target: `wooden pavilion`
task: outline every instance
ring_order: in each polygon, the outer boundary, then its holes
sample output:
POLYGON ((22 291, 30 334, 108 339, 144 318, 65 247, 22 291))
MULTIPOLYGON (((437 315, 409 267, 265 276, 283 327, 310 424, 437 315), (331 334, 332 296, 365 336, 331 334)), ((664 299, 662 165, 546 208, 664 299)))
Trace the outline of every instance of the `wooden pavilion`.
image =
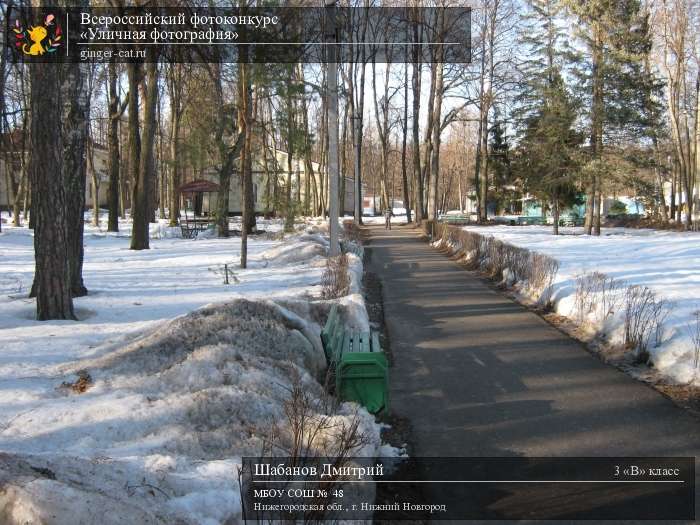
POLYGON ((215 215, 212 209, 212 194, 218 194, 220 187, 215 183, 207 180, 199 179, 181 185, 178 189, 181 201, 181 207, 184 213, 184 217, 180 216, 180 222, 183 238, 195 238, 199 232, 206 230, 215 224, 215 215))

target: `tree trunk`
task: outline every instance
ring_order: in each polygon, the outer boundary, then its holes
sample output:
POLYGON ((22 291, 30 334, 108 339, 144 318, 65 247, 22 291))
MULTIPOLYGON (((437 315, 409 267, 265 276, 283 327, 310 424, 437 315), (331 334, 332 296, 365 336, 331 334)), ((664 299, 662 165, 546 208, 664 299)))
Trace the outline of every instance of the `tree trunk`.
POLYGON ((348 118, 348 112, 349 106, 346 102, 344 109, 343 116, 343 124, 340 145, 340 154, 341 158, 340 165, 339 195, 340 215, 344 216, 346 212, 345 204, 346 188, 347 166, 347 151, 348 129, 350 122, 348 118))
MULTIPOLYGON (((21 216, 21 207, 24 202, 24 215, 26 219, 27 208, 27 196, 28 192, 27 188, 29 184, 27 172, 27 156, 23 153, 19 155, 20 167, 20 179, 14 195, 12 215, 13 215, 13 226, 20 227, 22 223, 21 216)), ((29 133, 22 133, 20 144, 15 144, 10 134, 10 151, 6 152, 5 166, 11 166, 11 157, 17 152, 26 152, 28 147, 26 139, 29 133)), ((28 131, 28 118, 29 112, 25 111, 22 118, 22 130, 28 131)), ((8 189, 14 181, 13 170, 6 169, 6 173, 8 180, 8 189)), ((9 127, 6 119, 3 119, 5 130, 9 127)), ((21 85, 24 91, 24 83, 22 80, 21 85)))
POLYGON ((656 177, 656 183, 658 187, 657 204, 660 213, 661 219, 664 224, 668 224, 669 220, 668 213, 666 206, 664 190, 663 186, 664 182, 661 171, 657 165, 654 170, 656 177))
POLYGON ((84 252, 83 245, 84 218, 86 183, 86 147, 87 143, 90 105, 90 95, 87 83, 87 64, 68 63, 63 66, 64 77, 62 83, 64 108, 62 120, 63 130, 63 152, 62 175, 65 185, 68 228, 68 253, 72 297, 81 297, 88 293, 83 281, 82 272, 84 252))
POLYGON ((433 142, 432 141, 433 135, 432 134, 434 122, 434 110, 436 86, 436 69, 435 64, 431 64, 430 71, 430 82, 427 111, 427 120, 424 137, 424 152, 422 166, 421 182, 424 192, 421 198, 424 215, 430 220, 430 210, 432 207, 429 202, 431 199, 431 178, 432 166, 431 162, 433 142))
POLYGON ((229 237, 229 221, 228 217, 229 209, 229 201, 234 159, 232 155, 228 155, 225 151, 221 153, 222 163, 219 173, 219 189, 217 205, 217 224, 218 236, 224 238, 229 237))
POLYGON ((361 184, 355 177, 356 170, 355 159, 355 145, 358 139, 358 129, 356 115, 354 88, 355 80, 355 64, 351 62, 348 66, 348 72, 346 77, 342 67, 341 72, 344 76, 347 92, 346 100, 349 123, 350 144, 352 153, 353 189, 353 207, 352 211, 355 222, 360 225, 362 218, 362 209, 361 184))
POLYGON ((22 173, 21 173, 18 191, 15 197, 13 205, 13 225, 17 227, 22 226, 21 217, 21 207, 22 203, 26 200, 27 188, 26 190, 27 182, 27 177, 26 170, 22 168, 22 173))
POLYGON ((404 205, 408 224, 412 222, 410 195, 408 180, 407 161, 406 157, 407 153, 408 118, 408 66, 407 62, 404 66, 404 106, 402 132, 401 165, 403 193, 404 205))
MULTIPOLYGON (((146 140, 146 121, 148 117, 147 101, 144 107, 142 145, 142 159, 139 161, 149 167, 145 175, 148 187, 147 198, 147 207, 148 223, 156 223, 156 210, 158 206, 158 178, 156 172, 156 134, 159 120, 157 114, 159 92, 156 79, 155 98, 153 104, 153 124, 150 132, 152 135, 149 148, 144 147, 146 140), (151 158, 143 158, 146 155, 151 158)), ((148 92, 144 96, 144 101, 149 98, 148 92)), ((148 90, 150 85, 143 87, 148 90)))
POLYGON ((248 233, 254 233, 257 226, 255 219, 255 194, 253 186, 253 117, 256 112, 257 101, 253 96, 253 82, 251 76, 250 64, 245 69, 246 96, 245 115, 246 120, 245 129, 245 137, 243 146, 247 151, 245 164, 243 167, 242 175, 244 179, 242 188, 247 212, 245 219, 243 223, 248 233))
MULTIPOLYGON (((224 132, 226 125, 226 116, 222 110, 217 116, 215 131, 215 142, 219 155, 220 166, 219 171, 219 188, 217 204, 217 212, 216 219, 218 236, 224 238, 229 236, 229 223, 228 219, 231 179, 235 157, 235 153, 228 148, 224 140, 224 132)), ((221 68, 220 64, 216 63, 210 69, 215 98, 216 107, 223 107, 224 103, 223 94, 223 82, 221 68)))
POLYGON ((327 190, 326 177, 328 169, 327 158, 326 153, 328 149, 328 137, 327 116, 328 112, 327 97, 323 96, 322 99, 322 111, 323 117, 321 121, 320 132, 321 139, 320 158, 321 160, 319 172, 318 197, 318 203, 317 214, 325 217, 326 209, 326 202, 327 190))
POLYGON ((240 260, 241 268, 247 268, 247 240, 250 223, 250 218, 254 213, 252 198, 252 161, 251 140, 252 134, 249 127, 252 120, 252 106, 251 81, 249 75, 249 66, 244 59, 239 65, 239 129, 241 133, 245 134, 245 138, 241 156, 241 184, 242 194, 241 198, 242 208, 241 241, 241 251, 240 260))
MULTIPOLYGON (((605 108, 604 103, 604 83, 602 66, 603 56, 602 30, 597 23, 594 29, 593 43, 592 86, 591 131, 592 158, 598 162, 602 158, 603 140, 603 121, 605 108)), ((585 229, 587 234, 600 235, 601 216, 602 180, 599 164, 596 164, 590 186, 588 190, 588 197, 586 203, 586 220, 585 229)))
POLYGON ((683 203, 682 198, 683 193, 682 192, 682 178, 680 175, 677 179, 677 183, 676 194, 678 198, 677 200, 676 213, 676 217, 675 221, 679 226, 682 222, 683 203))
POLYGON ((363 61, 361 64, 362 70, 360 77, 359 86, 355 91, 359 99, 355 102, 356 112, 354 115, 357 128, 356 130, 355 151, 355 167, 354 171, 355 181, 355 187, 357 192, 356 199, 359 202, 360 214, 357 220, 358 224, 362 224, 362 156, 363 130, 363 118, 364 104, 365 82, 365 65, 363 61))
MULTIPOLYGON (((305 149, 304 154, 305 176, 305 186, 304 207, 305 213, 310 213, 311 179, 315 178, 311 155, 312 151, 312 147, 310 141, 311 132, 309 128, 307 109, 305 100, 304 100, 302 109, 303 121, 305 132, 305 149)), ((341 191, 342 193, 344 190, 344 184, 341 191)))
POLYGON ((164 134, 161 127, 162 117, 162 98, 158 89, 157 102, 157 110, 156 125, 158 144, 154 161, 154 175, 157 180, 158 190, 158 203, 159 219, 162 220, 166 218, 165 207, 169 202, 168 195, 168 185, 169 175, 165 161, 164 146, 164 134))
MULTIPOLYGON (((489 113, 488 104, 482 110, 481 121, 479 155, 479 193, 478 197, 479 203, 479 221, 484 224, 488 219, 488 189, 489 185, 488 168, 488 111, 489 113)), ((487 104, 486 100, 483 104, 487 104)))
POLYGON ((245 163, 242 164, 242 174, 243 178, 242 191, 245 207, 245 216, 242 222, 248 234, 255 232, 256 227, 255 198, 252 173, 252 166, 253 156, 252 147, 254 114, 256 101, 253 96, 252 82, 250 65, 246 65, 245 69, 244 82, 246 98, 245 99, 244 111, 245 125, 243 146, 246 151, 245 163))
POLYGON ((180 122, 179 107, 175 106, 176 102, 173 99, 171 94, 171 144, 170 142, 171 154, 170 187, 169 218, 169 226, 177 226, 179 222, 180 210, 180 195, 178 189, 181 183, 180 172, 180 156, 179 152, 180 132, 180 122))
POLYGON ((128 118, 129 148, 129 166, 130 178, 132 186, 131 209, 132 228, 131 249, 141 250, 149 248, 148 224, 147 212, 148 202, 147 197, 148 187, 145 174, 141 172, 141 145, 139 111, 139 96, 140 68, 138 64, 130 63, 126 64, 129 84, 128 118))
POLYGON ((60 72, 61 64, 53 63, 29 64, 31 88, 30 104, 31 118, 31 141, 32 153, 29 170, 33 188, 41 188, 41 191, 34 191, 32 201, 32 216, 34 221, 35 274, 32 292, 36 297, 37 319, 41 321, 53 319, 76 319, 72 301, 69 256, 69 226, 66 203, 65 184, 63 177, 63 135, 60 72), (45 93, 52 93, 53 97, 47 97, 45 93))
POLYGON ((685 230, 691 230, 693 225, 694 207, 694 186, 698 160, 698 156, 700 153, 697 148, 700 130, 700 126, 698 126, 698 120, 700 117, 700 73, 696 75, 695 90, 694 126, 692 139, 688 136, 688 146, 689 152, 688 167, 686 175, 683 180, 683 187, 686 198, 685 230))
MULTIPOLYGON (((438 194, 440 170, 440 153, 441 129, 443 90, 443 73, 444 67, 442 62, 437 62, 433 65, 436 70, 435 77, 435 98, 433 106, 434 115, 433 118, 433 136, 432 143, 431 168, 430 172, 431 176, 431 187, 430 191, 431 195, 429 206, 432 210, 429 209, 429 218, 432 220, 437 220, 439 215, 439 207, 438 194)), ((443 16, 439 13, 439 20, 443 16)))
POLYGON ((413 112, 412 125, 413 173, 415 188, 414 207, 416 222, 419 224, 424 218, 423 192, 424 192, 421 167, 419 130, 420 126, 420 104, 421 82, 421 65, 416 62, 419 51, 415 51, 412 72, 412 81, 413 93, 412 108, 413 112))
POLYGON ((91 178, 92 187, 91 187, 93 210, 93 226, 99 227, 100 210, 99 203, 99 180, 97 172, 94 165, 94 146, 90 138, 88 138, 87 147, 87 158, 88 168, 91 178))
MULTIPOLYGON (((374 61, 372 63, 372 74, 373 80, 372 84, 373 96, 376 124, 380 142, 381 176, 381 187, 382 211, 391 207, 389 191, 389 170, 388 161, 390 133, 389 114, 389 108, 390 98, 389 94, 390 64, 385 64, 383 91, 381 102, 381 110, 376 85, 376 65, 374 61)), ((387 58, 391 56, 387 49, 387 58)))
POLYGON ((677 169, 677 163, 674 159, 672 162, 671 171, 670 199, 670 218, 675 221, 676 219, 676 191, 677 169))
POLYGON ((287 166, 285 196, 285 228, 291 231, 293 227, 295 212, 294 206, 292 201, 293 197, 292 187, 293 185, 293 161, 294 149, 295 127, 295 112, 296 106, 292 97, 292 87, 294 80, 294 70, 292 69, 287 80, 286 92, 286 134, 287 132, 286 141, 287 150, 286 163, 287 166))

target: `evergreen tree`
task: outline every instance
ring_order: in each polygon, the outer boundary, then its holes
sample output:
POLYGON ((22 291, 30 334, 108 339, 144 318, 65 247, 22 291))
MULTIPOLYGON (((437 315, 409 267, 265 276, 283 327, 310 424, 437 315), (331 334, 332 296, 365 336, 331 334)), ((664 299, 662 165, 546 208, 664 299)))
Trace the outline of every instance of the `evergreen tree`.
POLYGON ((540 106, 528 120, 519 144, 516 165, 516 171, 522 180, 526 189, 544 202, 550 202, 553 218, 553 233, 557 236, 560 210, 575 203, 577 194, 576 183, 578 150, 583 138, 574 128, 576 117, 575 107, 564 85, 562 77, 554 77, 552 85, 543 91, 540 106))
POLYGON ((513 196, 506 187, 512 183, 512 174, 510 154, 510 146, 505 133, 505 127, 501 120, 496 116, 496 121, 490 131, 489 154, 489 163, 495 193, 491 196, 491 200, 496 202, 497 212, 507 208, 513 196))
MULTIPOLYGON (((646 114, 647 89, 644 62, 651 45, 648 17, 643 11, 639 0, 565 0, 568 7, 578 18, 578 35, 586 50, 585 59, 578 70, 579 86, 577 97, 587 102, 590 134, 590 163, 592 167, 600 166, 605 142, 617 142, 625 137, 639 136, 647 121, 646 114)), ((590 169, 587 182, 586 219, 586 233, 600 235, 600 218, 602 205, 603 175, 600 170, 590 169)))
POLYGON ((523 79, 517 96, 514 117, 519 133, 519 141, 514 169, 527 191, 550 205, 554 216, 554 233, 558 235, 558 217, 560 208, 573 204, 576 197, 577 151, 581 138, 574 128, 577 117, 577 109, 564 83, 563 74, 581 58, 568 44, 562 23, 563 6, 559 0, 527 0, 528 8, 524 17, 522 33, 520 39, 527 57, 522 64, 523 79))
POLYGON ((526 9, 521 21, 521 31, 519 37, 519 43, 524 57, 520 63, 521 82, 515 100, 513 115, 517 126, 521 129, 525 129, 528 120, 539 111, 545 90, 549 89, 558 77, 580 61, 581 57, 568 43, 568 37, 564 30, 562 17, 564 8, 561 0, 526 0, 526 9))

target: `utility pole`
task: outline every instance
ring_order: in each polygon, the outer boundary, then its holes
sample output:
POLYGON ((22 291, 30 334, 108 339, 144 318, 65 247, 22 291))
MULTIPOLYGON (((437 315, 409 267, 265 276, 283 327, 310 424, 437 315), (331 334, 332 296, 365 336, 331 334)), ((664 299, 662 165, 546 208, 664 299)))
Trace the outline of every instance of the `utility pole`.
POLYGON ((339 160, 338 127, 339 123, 338 112, 338 91, 337 80, 336 41, 335 0, 325 0, 325 5, 328 11, 327 20, 328 24, 327 37, 332 43, 328 47, 329 57, 327 81, 328 99, 328 164, 329 186, 329 223, 330 245, 329 255, 333 257, 339 255, 338 229, 339 209, 339 160))

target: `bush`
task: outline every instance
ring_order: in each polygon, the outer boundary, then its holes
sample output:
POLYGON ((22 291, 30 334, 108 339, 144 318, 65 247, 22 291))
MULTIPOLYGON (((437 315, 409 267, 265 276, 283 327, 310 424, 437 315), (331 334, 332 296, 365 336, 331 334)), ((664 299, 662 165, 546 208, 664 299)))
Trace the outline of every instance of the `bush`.
POLYGON ((689 323, 688 328, 692 342, 693 360, 693 377, 691 382, 695 388, 698 372, 700 365, 700 311, 694 311, 692 321, 689 323))
MULTIPOLYGON (((670 312, 670 304, 659 298, 648 288, 641 286, 629 286, 623 281, 612 278, 600 272, 587 272, 576 277, 575 300, 578 322, 583 323, 593 313, 602 324, 624 306, 624 343, 626 347, 635 351, 635 357, 638 362, 648 362, 650 357, 648 350, 650 344, 657 346, 662 343, 665 320, 670 312)), ((492 278, 502 280, 507 269, 509 279, 519 283, 533 295, 538 296, 538 303, 545 308, 551 306, 552 285, 559 269, 559 263, 550 257, 508 244, 492 237, 442 224, 437 224, 436 239, 456 253, 461 255, 470 268, 481 270, 492 278)), ((699 357, 700 350, 696 350, 699 357)))
POLYGON ((627 206, 622 202, 618 200, 615 200, 609 209, 608 214, 612 216, 627 214, 627 206))
POLYGON ((355 222, 351 220, 347 220, 343 222, 343 226, 344 234, 346 239, 355 242, 361 242, 361 230, 359 226, 355 222))
POLYGON ((344 253, 335 257, 329 257, 326 264, 326 268, 322 276, 322 299, 333 299, 348 295, 350 284, 350 277, 348 272, 349 264, 347 254, 344 253))
POLYGON ((576 280, 576 289, 575 300, 578 322, 583 323, 591 313, 597 313, 597 320, 602 323, 615 313, 623 301, 625 283, 608 276, 600 272, 587 272, 578 276, 576 280))
POLYGON ((530 290, 539 293, 539 304, 547 309, 551 309, 552 286, 559 269, 559 263, 554 259, 538 253, 531 253, 530 275, 528 281, 530 290))
POLYGON ((530 293, 538 296, 540 304, 547 306, 551 299, 551 288, 559 267, 558 262, 550 257, 521 248, 501 241, 490 236, 486 236, 456 227, 443 224, 437 224, 436 237, 439 241, 461 256, 469 268, 482 271, 494 280, 503 280, 505 271, 508 270, 509 278, 524 284, 530 293))
MULTIPOLYGON (((310 392, 295 374, 289 397, 284 403, 284 417, 270 422, 262 433, 265 437, 257 459, 262 463, 271 457, 284 456, 292 466, 314 468, 321 473, 330 460, 333 467, 332 473, 317 486, 324 492, 317 498, 324 503, 317 508, 303 511, 303 518, 298 521, 307 524, 320 524, 329 522, 328 513, 333 499, 332 491, 342 479, 341 474, 334 474, 346 468, 358 467, 355 457, 372 441, 367 431, 360 413, 344 414, 340 412, 338 403, 327 394, 319 398, 310 392)), ((244 522, 267 523, 254 508, 246 508, 245 502, 250 500, 244 491, 243 479, 251 479, 252 473, 244 470, 250 466, 238 467, 238 478, 244 522)), ((276 480, 280 489, 291 490, 299 487, 280 480, 274 476, 261 476, 266 481, 276 480)), ((363 492, 355 493, 348 491, 346 495, 349 501, 364 500, 361 496, 363 492)), ((285 503, 278 497, 271 500, 277 504, 285 503)))
POLYGON ((626 347, 634 351, 637 362, 648 363, 650 358, 648 348, 653 336, 655 345, 660 345, 662 337, 663 324, 669 312, 669 306, 666 301, 657 298, 653 291, 646 287, 637 285, 632 285, 627 288, 625 296, 624 341, 626 347))

